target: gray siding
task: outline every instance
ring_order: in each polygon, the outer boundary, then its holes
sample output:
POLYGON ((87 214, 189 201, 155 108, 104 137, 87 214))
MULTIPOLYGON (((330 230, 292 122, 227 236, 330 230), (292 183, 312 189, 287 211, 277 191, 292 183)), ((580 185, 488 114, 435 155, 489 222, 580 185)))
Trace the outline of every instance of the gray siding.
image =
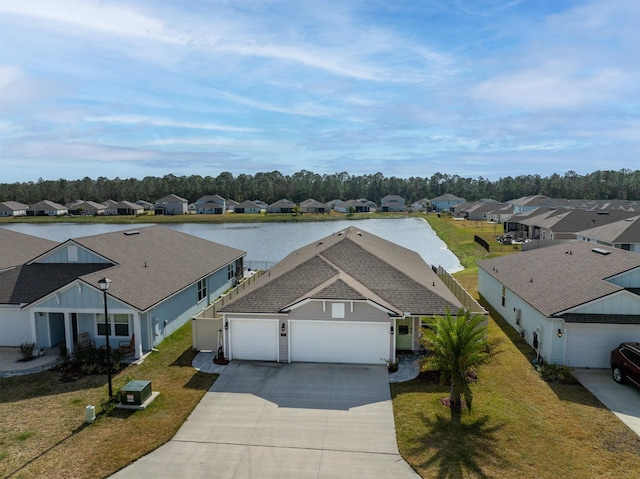
POLYGON ((38 263, 68 263, 72 262, 77 263, 86 263, 90 264, 99 263, 108 263, 110 262, 81 247, 74 245, 66 245, 66 246, 39 260, 38 263), (77 249, 77 261, 70 261, 69 247, 77 249))

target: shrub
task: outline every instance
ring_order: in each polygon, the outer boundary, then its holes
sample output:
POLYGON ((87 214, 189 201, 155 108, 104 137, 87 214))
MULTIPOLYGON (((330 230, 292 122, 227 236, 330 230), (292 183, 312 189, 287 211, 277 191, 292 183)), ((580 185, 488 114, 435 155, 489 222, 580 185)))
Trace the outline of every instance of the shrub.
POLYGON ((566 384, 574 384, 578 382, 572 374, 573 368, 567 366, 550 363, 545 363, 538 366, 538 370, 545 381, 550 382, 558 382, 566 384))
POLYGON ((33 353, 36 348, 36 344, 32 342, 22 342, 24 343, 20 344, 19 349, 20 353, 25 360, 30 359, 33 357, 33 353))

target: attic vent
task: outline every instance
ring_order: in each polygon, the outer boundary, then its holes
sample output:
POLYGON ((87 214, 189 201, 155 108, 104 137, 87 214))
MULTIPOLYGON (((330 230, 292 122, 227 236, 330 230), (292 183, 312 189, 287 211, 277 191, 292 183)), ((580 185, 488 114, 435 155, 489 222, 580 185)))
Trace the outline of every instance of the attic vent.
POLYGON ((124 235, 130 236, 131 235, 136 235, 140 233, 138 230, 133 230, 131 231, 126 231, 125 230, 124 235))
POLYGON ((603 255, 607 255, 610 254, 610 251, 600 248, 593 248, 592 251, 599 254, 603 255))

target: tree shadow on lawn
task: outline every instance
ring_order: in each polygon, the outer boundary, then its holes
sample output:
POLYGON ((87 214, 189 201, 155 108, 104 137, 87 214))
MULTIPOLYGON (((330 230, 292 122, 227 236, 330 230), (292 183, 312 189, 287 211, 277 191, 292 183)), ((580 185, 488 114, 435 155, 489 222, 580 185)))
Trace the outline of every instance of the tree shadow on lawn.
POLYGON ((465 420, 460 424, 454 424, 447 418, 437 415, 435 419, 424 416, 424 420, 427 430, 422 436, 417 437, 415 443, 416 447, 410 453, 420 455, 427 451, 428 459, 419 465, 426 469, 437 468, 438 472, 435 477, 439 479, 462 479, 470 476, 482 478, 490 477, 484 470, 489 464, 494 469, 498 469, 506 465, 497 447, 498 441, 495 434, 504 426, 500 424, 489 424, 489 416, 484 416, 472 421, 465 420))

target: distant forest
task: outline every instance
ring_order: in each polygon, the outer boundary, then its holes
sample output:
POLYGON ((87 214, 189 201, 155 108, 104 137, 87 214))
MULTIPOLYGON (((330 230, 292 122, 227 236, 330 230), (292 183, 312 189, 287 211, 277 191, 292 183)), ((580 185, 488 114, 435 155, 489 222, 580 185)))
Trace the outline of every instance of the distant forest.
POLYGON ((379 203, 381 198, 389 194, 396 194, 405 198, 408 204, 423 198, 432 198, 448 193, 464 198, 468 201, 490 198, 501 201, 538 194, 556 198, 579 199, 607 199, 640 200, 640 170, 623 169, 619 171, 603 170, 582 176, 571 170, 562 176, 557 174, 546 177, 535 175, 510 176, 493 181, 480 177, 476 179, 439 173, 429 177, 414 177, 408 178, 386 177, 381 173, 365 175, 351 175, 346 172, 319 175, 305 170, 289 175, 283 175, 279 171, 235 176, 226 171, 216 177, 195 175, 187 176, 169 175, 139 179, 106 178, 71 180, 62 179, 10 184, 0 183, 0 201, 17 201, 30 204, 46 199, 63 204, 79 199, 103 202, 108 199, 136 201, 141 199, 152 202, 172 192, 192 202, 204 195, 215 194, 238 201, 259 199, 270 204, 284 197, 296 203, 312 198, 324 202, 336 199, 352 199, 365 198, 379 203))

